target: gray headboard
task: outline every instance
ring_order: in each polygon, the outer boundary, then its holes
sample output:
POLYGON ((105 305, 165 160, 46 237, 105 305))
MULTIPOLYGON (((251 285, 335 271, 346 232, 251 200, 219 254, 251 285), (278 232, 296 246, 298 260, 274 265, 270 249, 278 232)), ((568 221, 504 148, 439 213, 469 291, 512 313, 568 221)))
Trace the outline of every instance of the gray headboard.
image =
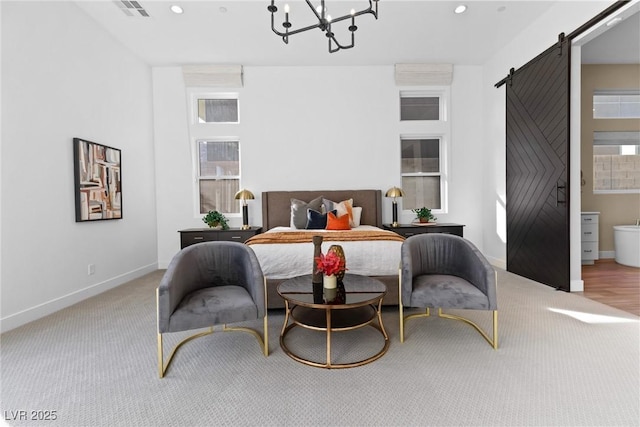
POLYGON ((290 226, 291 199, 293 198, 307 202, 320 196, 333 201, 338 202, 353 198, 353 206, 358 206, 362 208, 361 224, 382 227, 382 199, 381 190, 328 190, 326 191, 268 191, 262 193, 262 223, 263 231, 279 226, 290 226))

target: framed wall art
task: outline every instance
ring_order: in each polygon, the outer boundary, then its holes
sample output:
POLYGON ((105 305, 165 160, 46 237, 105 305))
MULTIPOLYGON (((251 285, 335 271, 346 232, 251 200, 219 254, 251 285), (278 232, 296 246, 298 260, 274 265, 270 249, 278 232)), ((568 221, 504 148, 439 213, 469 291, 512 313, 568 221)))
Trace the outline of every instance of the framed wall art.
POLYGON ((75 210, 76 222, 118 219, 122 219, 122 192, 121 169, 121 150, 79 138, 73 138, 74 161, 75 201, 75 210))

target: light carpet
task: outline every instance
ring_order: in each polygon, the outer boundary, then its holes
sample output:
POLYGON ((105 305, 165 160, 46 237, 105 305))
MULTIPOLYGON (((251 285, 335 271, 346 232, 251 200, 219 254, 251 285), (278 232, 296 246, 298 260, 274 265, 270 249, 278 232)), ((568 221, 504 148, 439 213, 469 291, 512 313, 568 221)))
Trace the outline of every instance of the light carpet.
MULTIPOLYGON (((157 378, 155 289, 164 271, 153 273, 1 336, 1 408, 3 421, 11 425, 108 426, 184 426, 229 425, 292 426, 317 425, 388 426, 640 426, 640 323, 636 316, 574 294, 560 292, 499 269, 498 273, 499 349, 494 351, 480 335, 463 322, 436 318, 418 319, 407 322, 405 343, 399 343, 397 308, 384 308, 383 320, 392 343, 386 355, 371 364, 351 369, 327 370, 303 365, 287 357, 277 342, 284 317, 282 310, 269 311, 270 356, 263 356, 254 337, 241 333, 218 333, 190 342, 179 351, 164 379, 157 378), (47 413, 38 411, 55 411, 56 421, 38 421, 30 418, 47 413)), ((333 346, 337 363, 380 349, 382 344, 371 327, 364 330, 335 334, 333 346)), ((308 356, 323 358, 324 334, 312 331, 299 331, 291 335, 291 345, 307 349, 308 356)), ((491 316, 485 312, 464 312, 488 328, 491 316)), ((165 340, 166 353, 182 334, 175 334, 165 340)), ((250 323, 259 328, 262 322, 250 323)))

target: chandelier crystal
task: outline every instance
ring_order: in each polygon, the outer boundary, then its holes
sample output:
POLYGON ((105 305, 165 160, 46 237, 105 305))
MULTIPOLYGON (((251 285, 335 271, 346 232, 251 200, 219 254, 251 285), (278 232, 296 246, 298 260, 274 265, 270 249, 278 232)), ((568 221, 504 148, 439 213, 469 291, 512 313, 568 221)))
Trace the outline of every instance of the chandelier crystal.
POLYGON ((275 13, 279 10, 275 5, 275 0, 271 0, 271 5, 266 8, 271 12, 271 28, 274 33, 281 37, 286 44, 288 44, 289 36, 309 30, 317 28, 324 32, 328 40, 328 48, 330 53, 336 52, 342 49, 348 49, 354 47, 355 39, 355 32, 358 28, 355 24, 355 17, 360 15, 371 14, 377 19, 378 17, 378 0, 368 0, 369 7, 359 11, 351 10, 350 14, 334 18, 329 15, 325 4, 325 0, 320 0, 320 4, 316 7, 312 4, 310 0, 305 1, 317 19, 319 23, 296 29, 291 29, 292 24, 289 18, 289 5, 285 3, 284 10, 285 19, 282 24, 283 30, 281 31, 277 30, 275 24, 275 13), (338 42, 332 28, 334 24, 350 19, 351 24, 348 28, 351 34, 351 44, 345 45, 338 42))

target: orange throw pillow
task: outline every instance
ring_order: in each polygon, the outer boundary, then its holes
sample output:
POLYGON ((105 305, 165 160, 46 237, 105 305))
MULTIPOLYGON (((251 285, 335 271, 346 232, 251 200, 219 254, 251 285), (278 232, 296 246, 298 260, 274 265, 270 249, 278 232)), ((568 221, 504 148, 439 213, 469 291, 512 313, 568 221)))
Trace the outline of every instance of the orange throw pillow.
POLYGON ((351 230, 350 223, 350 219, 348 213, 338 217, 332 212, 327 213, 327 223, 326 230, 351 230))

